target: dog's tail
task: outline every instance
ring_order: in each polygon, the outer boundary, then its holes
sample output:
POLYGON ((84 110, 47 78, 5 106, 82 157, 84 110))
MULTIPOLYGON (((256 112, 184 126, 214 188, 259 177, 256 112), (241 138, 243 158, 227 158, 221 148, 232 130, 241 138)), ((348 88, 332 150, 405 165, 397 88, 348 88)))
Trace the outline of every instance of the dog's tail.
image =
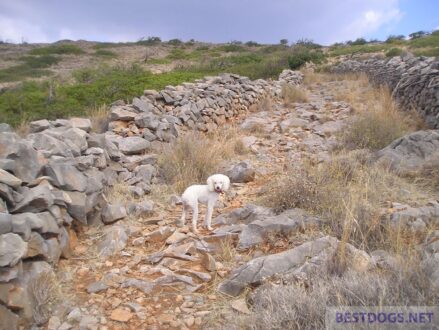
POLYGON ((179 205, 183 205, 183 201, 181 197, 176 195, 172 195, 170 198, 170 203, 172 206, 179 205))

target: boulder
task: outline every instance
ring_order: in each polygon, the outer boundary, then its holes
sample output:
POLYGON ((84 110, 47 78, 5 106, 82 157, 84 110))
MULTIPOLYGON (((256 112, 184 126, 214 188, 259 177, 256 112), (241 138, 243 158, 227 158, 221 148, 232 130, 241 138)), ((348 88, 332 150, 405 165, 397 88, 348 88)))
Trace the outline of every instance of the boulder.
POLYGON ((104 235, 102 239, 98 244, 98 251, 101 256, 109 256, 114 254, 124 249, 127 243, 128 237, 127 233, 124 227, 119 225, 112 225, 114 226, 104 228, 104 235))
POLYGON ((7 132, 13 132, 13 130, 9 124, 4 123, 0 123, 0 133, 7 132))
POLYGON ((69 164, 55 163, 52 162, 45 166, 45 174, 53 179, 53 184, 57 187, 63 190, 74 191, 78 191, 82 192, 86 190, 88 181, 86 177, 74 166, 69 164))
POLYGON ((51 191, 48 186, 44 185, 40 185, 29 189, 23 192, 23 199, 18 203, 16 205, 12 210, 13 213, 19 212, 38 212, 43 211, 49 209, 53 205, 54 201, 53 195, 52 195, 51 191))
POLYGON ((242 249, 251 247, 258 244, 263 243, 268 235, 275 235, 279 234, 284 236, 288 236, 295 233, 300 230, 304 230, 321 223, 321 220, 315 217, 309 215, 304 211, 300 209, 290 209, 276 216, 271 216, 258 220, 252 222, 243 228, 239 238, 238 248, 242 249))
POLYGON ((8 233, 6 234, 0 235, 0 267, 9 266, 13 266, 17 264, 21 259, 21 258, 25 256, 27 252, 27 243, 23 241, 19 235, 12 233, 8 233))
POLYGON ((74 155, 70 147, 65 143, 56 137, 55 137, 44 132, 37 133, 28 135, 28 139, 32 144, 33 148, 39 151, 47 158, 52 156, 73 157, 74 155))
POLYGON ((123 108, 125 107, 112 107, 111 110, 110 115, 110 119, 113 121, 119 120, 124 121, 132 121, 137 115, 137 113, 133 111, 130 111, 123 108))
POLYGON ((243 161, 233 166, 228 170, 224 173, 231 179, 229 180, 233 183, 245 183, 253 181, 255 177, 255 171, 250 163, 246 161, 243 161))
POLYGON ((66 201, 68 213, 75 219, 80 222, 84 224, 87 224, 87 197, 85 193, 81 192, 66 192, 66 195, 70 198, 68 199, 70 200, 66 201))
MULTIPOLYGON (((254 285, 261 284, 264 279, 276 274, 294 274, 298 275, 303 273, 308 274, 327 264, 328 260, 332 259, 337 248, 339 242, 335 237, 326 236, 303 244, 294 248, 280 253, 259 257, 252 260, 232 271, 230 278, 220 284, 218 290, 223 293, 233 296, 238 296, 247 285, 254 285)), ((363 272, 374 265, 372 260, 368 254, 363 251, 355 249, 352 245, 346 244, 345 246, 349 262, 349 267, 356 271, 363 272)))
POLYGON ((8 169, 17 177, 26 183, 33 181, 40 173, 44 162, 41 156, 32 146, 30 142, 22 139, 14 133, 4 132, 6 133, 0 133, 0 159, 8 159, 8 169))
POLYGON ((134 137, 127 137, 119 140, 119 150, 123 153, 127 155, 137 154, 141 153, 150 148, 150 142, 140 137, 132 136, 134 137))
POLYGON ((87 118, 81 118, 75 117, 70 119, 71 126, 74 128, 78 128, 83 130, 87 132, 90 132, 92 127, 91 120, 87 118))
POLYGON ((141 113, 135 117, 135 122, 138 127, 143 128, 147 128, 152 130, 156 130, 160 124, 159 119, 157 116, 151 113, 141 113))
POLYGON ((135 97, 133 100, 132 104, 134 108, 135 108, 139 111, 144 112, 148 112, 152 111, 154 107, 150 100, 145 97, 140 98, 135 97))
POLYGON ((435 165, 439 164, 439 130, 429 130, 427 131, 419 131, 409 134, 394 141, 389 145, 376 153, 377 158, 380 162, 384 162, 390 164, 391 168, 398 172, 405 173, 420 170, 428 161, 435 160, 435 165))
POLYGON ((102 221, 106 224, 112 223, 118 220, 125 218, 127 215, 126 208, 122 205, 112 205, 108 204, 103 208, 102 213, 102 221))
POLYGON ((29 129, 31 133, 34 133, 43 131, 51 127, 51 126, 50 122, 46 119, 42 119, 42 120, 33 121, 29 123, 29 129))

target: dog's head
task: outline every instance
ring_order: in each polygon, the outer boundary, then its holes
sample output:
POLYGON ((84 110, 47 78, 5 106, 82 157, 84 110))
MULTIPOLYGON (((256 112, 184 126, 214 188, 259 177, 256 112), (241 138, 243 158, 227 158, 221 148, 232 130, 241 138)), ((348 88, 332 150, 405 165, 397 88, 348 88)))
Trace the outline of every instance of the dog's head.
POLYGON ((211 176, 207 179, 207 183, 209 191, 220 193, 222 193, 228 190, 230 186, 230 179, 226 176, 222 174, 216 174, 211 176))

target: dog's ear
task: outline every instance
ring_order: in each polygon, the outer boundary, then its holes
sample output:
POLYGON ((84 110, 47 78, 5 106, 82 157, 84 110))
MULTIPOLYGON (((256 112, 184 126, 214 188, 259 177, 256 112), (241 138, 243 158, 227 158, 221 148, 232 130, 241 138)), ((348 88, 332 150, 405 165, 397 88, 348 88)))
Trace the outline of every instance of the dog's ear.
POLYGON ((224 191, 228 191, 230 187, 230 181, 229 177, 224 175, 224 185, 223 189, 224 191))
POLYGON ((211 176, 207 179, 207 183, 208 189, 209 191, 213 192, 215 188, 214 185, 214 181, 212 176, 211 176))

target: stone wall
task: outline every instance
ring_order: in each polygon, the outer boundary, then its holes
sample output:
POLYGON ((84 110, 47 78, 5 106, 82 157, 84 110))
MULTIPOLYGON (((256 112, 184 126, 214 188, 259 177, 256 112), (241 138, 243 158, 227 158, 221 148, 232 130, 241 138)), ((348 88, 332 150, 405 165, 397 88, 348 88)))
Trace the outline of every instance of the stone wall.
POLYGON ((394 97, 400 104, 403 110, 408 110, 414 108, 423 116, 428 124, 434 128, 439 128, 439 60, 431 57, 415 57, 409 54, 398 57, 394 57, 390 59, 376 58, 361 61, 353 60, 344 61, 333 68, 333 71, 338 73, 353 72, 365 72, 373 83, 381 85, 387 85, 390 89, 394 97))
MULTIPOLYGON (((73 228, 83 225, 110 224, 131 214, 137 215, 148 214, 153 210, 153 204, 147 201, 136 204, 122 205, 110 205, 105 195, 106 189, 116 182, 124 182, 134 196, 141 197, 151 192, 150 186, 157 179, 156 154, 163 144, 170 143, 186 130, 210 131, 223 124, 233 117, 244 114, 264 97, 280 96, 282 83, 300 84, 303 78, 302 73, 285 70, 276 81, 255 80, 229 74, 204 79, 174 87, 170 86, 159 92, 147 90, 130 104, 115 102, 111 108, 108 131, 100 134, 91 132, 91 120, 81 118, 35 121, 30 124, 30 133, 24 139, 13 132, 8 125, 0 124, 0 319, 6 324, 8 329, 14 329, 20 320, 35 320, 35 303, 31 288, 32 284, 56 265, 61 257, 68 259, 71 255, 71 240, 76 235, 73 228)), ((112 238, 107 245, 104 240, 101 250, 102 254, 112 254, 112 238)))

